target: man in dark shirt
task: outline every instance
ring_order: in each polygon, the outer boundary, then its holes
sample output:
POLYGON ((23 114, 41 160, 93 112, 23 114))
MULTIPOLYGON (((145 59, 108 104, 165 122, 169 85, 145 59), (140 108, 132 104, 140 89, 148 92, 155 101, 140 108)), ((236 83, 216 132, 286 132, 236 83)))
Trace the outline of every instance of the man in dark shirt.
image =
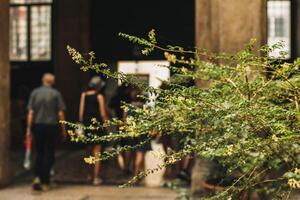
MULTIPOLYGON (((36 157, 34 169, 36 177, 33 182, 33 190, 45 190, 48 188, 50 181, 50 171, 54 162, 55 143, 57 136, 59 120, 64 120, 64 112, 66 108, 60 92, 53 88, 55 80, 55 76, 50 73, 45 73, 42 78, 42 86, 35 89, 31 93, 27 108, 28 109, 27 120, 27 134, 31 134, 32 130, 35 141, 36 151, 36 157)), ((65 128, 62 127, 64 135, 65 133, 65 128)))

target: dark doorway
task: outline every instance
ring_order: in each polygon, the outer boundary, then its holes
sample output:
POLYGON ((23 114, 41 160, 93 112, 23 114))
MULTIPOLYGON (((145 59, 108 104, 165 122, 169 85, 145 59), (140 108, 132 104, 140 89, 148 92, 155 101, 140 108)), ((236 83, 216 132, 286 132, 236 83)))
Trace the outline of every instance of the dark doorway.
POLYGON ((118 60, 149 59, 160 59, 161 57, 158 53, 146 58, 138 54, 138 47, 131 44, 127 41, 118 37, 118 32, 123 32, 139 36, 147 36, 146 33, 152 29, 156 30, 158 39, 160 43, 182 46, 188 48, 194 48, 194 26, 195 22, 194 15, 194 1, 171 0, 159 1, 160 0, 142 1, 138 0, 122 1, 115 0, 107 1, 92 0, 91 7, 91 36, 92 48, 96 53, 97 57, 105 61, 110 61, 114 62, 118 60))

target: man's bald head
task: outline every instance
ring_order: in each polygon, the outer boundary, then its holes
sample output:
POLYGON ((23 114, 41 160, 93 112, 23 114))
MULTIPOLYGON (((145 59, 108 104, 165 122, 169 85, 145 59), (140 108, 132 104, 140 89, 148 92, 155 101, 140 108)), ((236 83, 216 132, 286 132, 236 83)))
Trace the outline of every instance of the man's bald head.
POLYGON ((42 84, 45 86, 53 86, 55 82, 55 76, 51 73, 45 73, 42 78, 42 84))

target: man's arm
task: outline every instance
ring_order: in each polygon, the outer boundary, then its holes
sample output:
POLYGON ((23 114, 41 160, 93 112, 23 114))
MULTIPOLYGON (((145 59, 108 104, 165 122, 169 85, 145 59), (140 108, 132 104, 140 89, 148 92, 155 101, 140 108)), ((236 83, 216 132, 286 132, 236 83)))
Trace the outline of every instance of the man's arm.
POLYGON ((104 95, 98 95, 97 97, 99 106, 99 110, 101 117, 103 121, 109 120, 109 119, 106 109, 105 100, 103 96, 104 95))
POLYGON ((59 111, 58 113, 58 117, 60 121, 65 121, 65 115, 64 111, 59 111))
POLYGON ((83 93, 82 92, 80 101, 79 114, 79 122, 83 123, 84 110, 85 100, 85 93, 83 93))
MULTIPOLYGON (((60 121, 65 121, 65 115, 64 111, 59 111, 58 113, 58 117, 60 121)), ((65 125, 63 124, 61 124, 62 132, 63 137, 65 138, 67 134, 65 125)))
MULTIPOLYGON (((57 113, 58 115, 58 119, 61 121, 65 121, 65 113, 66 107, 61 94, 60 93, 59 91, 58 93, 58 113, 57 113)), ((64 124, 61 124, 62 132, 63 137, 65 138, 67 134, 66 132, 66 128, 64 124)))
POLYGON ((32 129, 33 119, 33 111, 34 110, 30 109, 27 114, 27 128, 26 132, 27 134, 30 133, 31 129, 32 129))
POLYGON ((27 127, 26 134, 30 134, 31 132, 32 127, 33 123, 34 105, 34 100, 35 92, 33 91, 30 95, 30 96, 27 107, 28 112, 27 115, 27 127))

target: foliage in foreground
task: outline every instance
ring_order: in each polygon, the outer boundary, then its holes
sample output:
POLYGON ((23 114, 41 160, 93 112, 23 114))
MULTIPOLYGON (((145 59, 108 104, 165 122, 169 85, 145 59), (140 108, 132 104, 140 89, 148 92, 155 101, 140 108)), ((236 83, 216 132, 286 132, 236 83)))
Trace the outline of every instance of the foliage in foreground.
MULTIPOLYGON (((72 141, 91 142, 116 141, 126 137, 138 137, 146 134, 149 141, 153 135, 171 135, 180 133, 185 144, 183 149, 178 152, 170 151, 162 159, 166 160, 164 165, 141 173, 126 185, 133 184, 136 180, 156 171, 165 166, 170 165, 188 155, 218 163, 218 166, 225 170, 226 176, 230 181, 224 190, 210 194, 202 198, 213 199, 241 199, 251 192, 267 195, 273 199, 288 199, 292 190, 300 188, 300 134, 299 90, 300 84, 299 59, 292 63, 285 63, 266 56, 280 45, 276 45, 272 47, 265 46, 255 52, 252 42, 245 49, 235 54, 214 54, 198 50, 186 50, 180 47, 174 46, 160 47, 156 39, 154 31, 150 31, 147 39, 140 38, 124 34, 119 34, 125 38, 144 47, 142 53, 147 55, 156 50, 160 50, 171 64, 168 68, 174 73, 173 79, 166 83, 167 87, 163 89, 154 89, 135 81, 133 77, 112 71, 104 64, 98 64, 94 62, 95 57, 92 51, 86 59, 74 49, 68 47, 69 52, 75 62, 79 64, 84 71, 93 70, 108 77, 119 79, 125 83, 132 84, 158 96, 155 102, 155 107, 145 106, 137 111, 137 116, 128 117, 124 123, 115 119, 105 124, 106 127, 112 125, 121 125, 120 132, 101 137, 90 135, 78 135, 71 131, 72 141), (209 82, 209 87, 203 88, 198 86, 186 87, 178 83, 187 79, 192 79, 196 81, 209 82)), ((92 157, 84 158, 86 162, 91 163, 111 158, 124 151, 132 150, 148 141, 133 146, 119 147, 112 151, 102 153, 99 158, 92 157)), ((89 127, 83 127, 87 131, 92 128, 97 128, 97 123, 89 127)), ((71 127, 76 127, 76 125, 68 123, 71 127)), ((218 183, 222 185, 222 180, 218 183)))

